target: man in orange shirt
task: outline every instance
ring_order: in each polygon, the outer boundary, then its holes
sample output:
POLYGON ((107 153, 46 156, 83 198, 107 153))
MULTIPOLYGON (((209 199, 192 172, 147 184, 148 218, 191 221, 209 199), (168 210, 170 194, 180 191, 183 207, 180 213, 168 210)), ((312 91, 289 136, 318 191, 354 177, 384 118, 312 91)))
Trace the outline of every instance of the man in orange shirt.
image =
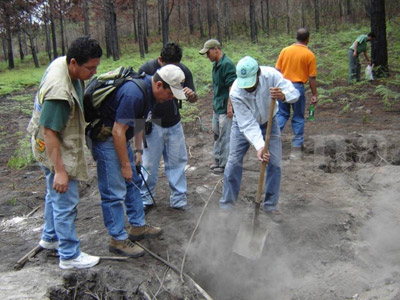
POLYGON ((315 56, 312 51, 308 49, 307 45, 309 41, 309 31, 303 27, 297 30, 297 42, 294 44, 283 49, 280 54, 275 67, 282 73, 284 77, 292 82, 294 86, 300 93, 300 97, 298 101, 292 104, 279 101, 279 110, 277 114, 277 119, 281 130, 281 132, 290 116, 290 112, 291 106, 293 111, 292 122, 291 122, 294 135, 292 142, 293 149, 292 154, 299 155, 301 151, 304 141, 304 131, 305 117, 304 117, 306 102, 304 85, 309 81, 310 88, 312 93, 311 104, 317 104, 316 75, 316 61, 315 56))

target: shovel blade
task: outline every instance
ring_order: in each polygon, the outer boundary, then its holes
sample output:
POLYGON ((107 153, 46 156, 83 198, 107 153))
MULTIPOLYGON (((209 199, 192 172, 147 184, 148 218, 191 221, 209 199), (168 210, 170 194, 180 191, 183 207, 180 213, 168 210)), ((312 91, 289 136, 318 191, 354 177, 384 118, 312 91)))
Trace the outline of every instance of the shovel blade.
POLYGON ((240 228, 235 240, 233 247, 233 252, 241 256, 245 257, 249 259, 255 260, 261 257, 261 256, 268 233, 267 225, 259 222, 255 224, 252 222, 246 222, 241 224, 240 228))

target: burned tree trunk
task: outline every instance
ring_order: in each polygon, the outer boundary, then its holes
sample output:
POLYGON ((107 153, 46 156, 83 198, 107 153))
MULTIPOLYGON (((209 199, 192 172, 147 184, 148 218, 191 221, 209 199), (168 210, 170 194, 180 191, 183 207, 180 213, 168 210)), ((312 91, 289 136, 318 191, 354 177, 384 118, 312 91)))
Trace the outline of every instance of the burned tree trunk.
POLYGON ((375 34, 375 38, 372 41, 371 50, 371 54, 372 62, 375 66, 374 71, 376 77, 387 77, 389 74, 388 62, 387 45, 386 33, 385 12, 385 0, 371 0, 370 13, 371 27, 371 31, 375 34))

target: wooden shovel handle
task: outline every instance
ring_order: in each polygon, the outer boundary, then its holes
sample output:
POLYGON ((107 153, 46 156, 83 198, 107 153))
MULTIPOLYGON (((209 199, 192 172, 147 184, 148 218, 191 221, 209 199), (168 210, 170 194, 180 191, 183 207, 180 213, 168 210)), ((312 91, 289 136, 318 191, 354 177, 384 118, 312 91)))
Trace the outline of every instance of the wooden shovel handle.
MULTIPOLYGON (((268 151, 269 147, 271 131, 272 127, 272 123, 274 111, 275 110, 276 100, 275 100, 271 98, 271 102, 269 110, 269 115, 266 132, 265 137, 265 143, 263 151, 263 155, 264 154, 268 151)), ((262 191, 264 184, 265 173, 266 163, 262 161, 261 166, 259 180, 256 199, 256 205, 259 206, 261 202, 261 197, 262 191)))

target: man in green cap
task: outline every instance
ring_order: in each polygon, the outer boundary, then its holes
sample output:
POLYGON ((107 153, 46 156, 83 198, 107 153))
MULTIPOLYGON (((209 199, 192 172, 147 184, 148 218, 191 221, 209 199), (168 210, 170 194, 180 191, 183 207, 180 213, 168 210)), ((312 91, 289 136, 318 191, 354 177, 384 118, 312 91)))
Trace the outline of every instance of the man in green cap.
POLYGON ((229 157, 224 174, 223 185, 223 195, 219 202, 220 208, 226 210, 232 209, 237 200, 241 183, 243 167, 243 159, 252 144, 257 152, 257 158, 261 161, 268 163, 265 184, 265 195, 262 210, 268 214, 274 222, 282 222, 282 217, 277 207, 280 192, 282 147, 280 130, 276 116, 278 109, 275 105, 271 127, 269 150, 263 153, 265 143, 264 138, 267 126, 271 101, 278 101, 286 103, 293 103, 297 101, 300 95, 298 91, 289 80, 285 79, 281 73, 272 67, 260 66, 254 58, 247 56, 239 61, 236 68, 237 72, 237 78, 231 88, 230 95, 235 113, 232 124, 229 157))
POLYGON ((203 47, 199 52, 202 55, 206 54, 208 58, 213 64, 212 74, 214 95, 213 98, 213 117, 214 147, 214 155, 215 163, 211 165, 211 168, 215 174, 223 174, 227 161, 229 153, 229 144, 233 113, 232 105, 229 97, 229 93, 231 86, 236 78, 236 71, 235 66, 230 58, 225 55, 222 50, 219 40, 211 39, 206 41, 203 47))

